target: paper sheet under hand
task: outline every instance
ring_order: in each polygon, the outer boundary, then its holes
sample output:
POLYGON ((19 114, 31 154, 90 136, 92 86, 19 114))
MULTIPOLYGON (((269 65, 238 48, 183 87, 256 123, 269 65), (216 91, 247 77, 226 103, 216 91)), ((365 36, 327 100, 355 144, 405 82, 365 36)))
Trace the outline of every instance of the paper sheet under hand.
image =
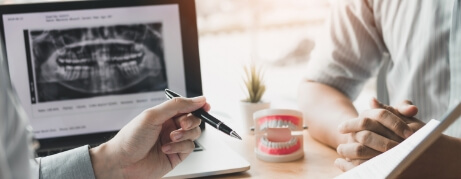
POLYGON ((386 178, 392 171, 405 157, 411 153, 416 146, 420 143, 438 126, 440 122, 433 119, 427 123, 427 124, 401 143, 388 151, 377 156, 348 171, 336 177, 336 179, 342 179, 349 178, 357 179, 364 178, 362 179, 375 178, 386 178))

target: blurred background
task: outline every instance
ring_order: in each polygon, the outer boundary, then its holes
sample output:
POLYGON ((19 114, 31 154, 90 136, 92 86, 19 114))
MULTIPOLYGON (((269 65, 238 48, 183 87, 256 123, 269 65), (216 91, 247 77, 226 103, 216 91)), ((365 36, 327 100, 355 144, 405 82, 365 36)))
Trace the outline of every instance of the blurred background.
POLYGON ((237 101, 245 97, 243 87, 243 66, 252 63, 262 66, 265 72, 266 93, 262 99, 271 101, 273 107, 296 108, 296 104, 297 88, 304 75, 310 53, 315 45, 315 37, 319 35, 322 29, 325 19, 329 13, 329 2, 322 0, 228 0, 197 0, 197 10, 202 71, 204 92, 210 100, 215 99, 222 101, 237 101))
MULTIPOLYGON (((219 110, 231 104, 235 104, 245 98, 242 78, 244 74, 243 66, 252 63, 263 66, 265 73, 265 80, 267 89, 263 99, 272 102, 272 107, 291 108, 297 108, 296 103, 298 85, 303 78, 310 53, 315 46, 316 37, 320 36, 323 27, 330 10, 330 1, 320 0, 196 0, 197 17, 203 88, 204 94, 214 110, 219 110)), ((359 110, 368 108, 368 102, 371 96, 375 96, 375 82, 371 80, 355 103, 359 110)), ((44 0, 0 0, 1 3, 12 3, 39 2, 44 0)))

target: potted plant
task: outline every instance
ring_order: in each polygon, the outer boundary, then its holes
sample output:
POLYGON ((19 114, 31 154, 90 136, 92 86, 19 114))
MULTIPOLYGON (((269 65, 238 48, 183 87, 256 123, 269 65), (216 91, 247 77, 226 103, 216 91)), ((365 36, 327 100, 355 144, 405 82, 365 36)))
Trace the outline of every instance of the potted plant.
POLYGON ((242 126, 245 133, 251 133, 250 129, 254 126, 253 117, 253 113, 259 110, 265 109, 270 107, 270 103, 262 100, 262 98, 266 90, 266 86, 264 82, 264 73, 262 69, 253 64, 244 67, 244 75, 243 79, 244 85, 244 90, 246 95, 245 99, 241 101, 240 105, 242 117, 242 126))

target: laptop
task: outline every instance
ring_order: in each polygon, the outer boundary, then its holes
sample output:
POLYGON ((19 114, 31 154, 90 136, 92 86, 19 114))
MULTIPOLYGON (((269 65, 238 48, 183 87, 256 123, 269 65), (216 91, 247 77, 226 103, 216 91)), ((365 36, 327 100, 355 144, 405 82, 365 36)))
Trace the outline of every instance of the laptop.
MULTIPOLYGON (((126 124, 145 109, 159 104, 167 100, 163 90, 168 88, 190 97, 202 95, 201 78, 196 21, 195 2, 191 0, 119 0, 99 1, 53 2, 33 4, 0 5, 0 16, 2 55, 6 61, 11 82, 28 117, 33 128, 34 135, 40 144, 39 154, 44 156, 88 144, 95 146, 110 139, 126 124)), ((213 136, 203 135, 196 142, 196 150, 182 163, 165 177, 177 178, 195 177, 244 171, 249 169, 249 163, 217 140, 213 136), (210 160, 218 157, 222 160, 210 160)), ((204 122, 201 128, 205 129, 204 122)))

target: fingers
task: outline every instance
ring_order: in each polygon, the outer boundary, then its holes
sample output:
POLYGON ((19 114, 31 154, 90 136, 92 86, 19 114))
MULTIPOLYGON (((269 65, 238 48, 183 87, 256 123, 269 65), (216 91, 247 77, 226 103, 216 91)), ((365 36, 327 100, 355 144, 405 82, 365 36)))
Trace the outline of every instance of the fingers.
POLYGON ((384 136, 394 141, 399 142, 403 141, 403 138, 402 138, 378 122, 369 118, 355 118, 357 119, 352 119, 348 121, 345 121, 341 124, 340 124, 338 128, 340 133, 355 133, 361 131, 371 131, 378 134, 382 136, 384 136))
POLYGON ((358 118, 345 121, 338 126, 338 128, 341 133, 352 133, 362 131, 364 130, 371 131, 380 135, 388 138, 397 142, 399 142, 403 141, 403 138, 402 138, 393 131, 389 129, 378 121, 371 118, 365 117, 364 118, 363 116, 358 118))
POLYGON ((210 104, 206 103, 203 107, 204 110, 208 112, 208 110, 209 112, 211 108, 210 104))
POLYGON ((372 110, 366 111, 364 115, 369 117, 377 121, 382 125, 389 129, 399 136, 403 138, 406 138, 410 136, 413 132, 411 128, 399 117, 393 113, 387 110, 383 109, 375 109, 377 110, 372 110))
MULTIPOLYGON (((206 101, 205 97, 201 96, 200 97, 190 98, 178 98, 176 97, 161 104, 145 111, 147 118, 152 119, 157 119, 153 121, 152 121, 154 125, 158 125, 162 124, 167 120, 179 114, 188 113, 189 113, 198 109, 206 106, 206 101)), ((208 104, 208 108, 209 110, 209 106, 208 104)))
POLYGON ((193 144, 191 149, 189 148, 190 146, 187 141, 193 141, 197 139, 201 134, 201 131, 199 127, 201 120, 191 114, 187 114, 174 119, 175 122, 177 126, 180 126, 180 128, 171 132, 170 134, 170 138, 172 142, 163 146, 162 147, 162 152, 163 150, 166 154, 179 153, 190 153, 195 147, 193 144))
POLYGON ((166 154, 184 153, 190 153, 194 150, 195 146, 195 144, 190 140, 185 140, 183 141, 166 144, 162 146, 162 151, 166 154))
POLYGON ((369 159, 378 155, 381 153, 373 149, 359 143, 348 143, 344 144, 340 144, 337 148, 337 153, 342 156, 346 158, 353 159, 369 159))
POLYGON ((184 115, 174 118, 175 124, 176 122, 176 126, 185 130, 187 130, 192 129, 200 125, 201 121, 200 119, 189 113, 189 114, 184 115))
POLYGON ((334 165, 338 168, 345 172, 367 161, 368 160, 348 160, 341 158, 339 158, 335 160, 334 165))
POLYGON ((398 110, 391 106, 390 106, 383 104, 376 99, 377 98, 372 98, 370 102, 370 107, 373 109, 384 109, 389 111, 398 116, 401 115, 398 110))
POLYGON ((385 105, 381 103, 375 98, 373 97, 370 101, 370 107, 374 109, 375 108, 385 108, 385 105))
POLYGON ((177 142, 185 140, 195 140, 201 135, 201 131, 199 127, 197 127, 191 130, 189 130, 179 129, 174 131, 170 133, 170 137, 173 142, 177 142))
POLYGON ((341 158, 339 158, 335 160, 334 164, 337 168, 341 169, 344 173, 345 172, 355 167, 356 165, 353 164, 353 163, 341 158))
MULTIPOLYGON (((400 137, 405 138, 409 137, 413 132, 413 131, 401 118, 389 111, 384 109, 373 109, 362 112, 358 118, 358 120, 351 120, 345 121, 339 126, 340 132, 346 133, 351 132, 355 132, 363 130, 369 130, 378 133, 382 135, 387 135, 384 133, 380 133, 379 128, 375 121, 382 125, 393 132, 400 137)), ((385 131, 380 131, 383 132, 385 131)), ((385 136, 388 137, 390 136, 385 136)))
POLYGON ((416 115, 418 111, 418 108, 414 105, 413 105, 411 101, 405 100, 398 105, 396 107, 399 113, 407 117, 412 117, 416 115))
POLYGON ((354 160, 345 160, 351 163, 355 166, 357 166, 367 161, 368 161, 368 159, 364 160, 365 159, 358 159, 354 160))
POLYGON ((392 112, 397 115, 402 115, 406 117, 412 117, 416 115, 418 111, 418 109, 412 102, 408 100, 404 100, 399 104, 395 107, 385 105, 379 102, 376 98, 372 98, 370 102, 370 107, 373 108, 379 108, 386 109, 392 112))
POLYGON ((363 145, 380 152, 384 152, 398 145, 398 142, 396 142, 387 138, 370 131, 360 131, 355 134, 355 140, 363 145))

